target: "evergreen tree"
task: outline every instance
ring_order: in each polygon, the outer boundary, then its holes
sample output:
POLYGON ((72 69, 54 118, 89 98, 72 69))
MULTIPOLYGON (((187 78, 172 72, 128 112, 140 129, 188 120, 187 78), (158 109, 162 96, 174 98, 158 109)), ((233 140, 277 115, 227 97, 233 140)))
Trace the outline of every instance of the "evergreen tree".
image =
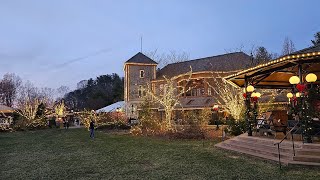
POLYGON ((118 101, 124 100, 123 99, 124 79, 120 77, 115 73, 110 75, 103 75, 99 76, 95 79, 90 78, 89 80, 84 80, 79 82, 85 82, 86 85, 79 86, 79 88, 69 93, 65 97, 65 102, 67 106, 75 110, 92 109, 98 109, 104 107, 118 101))
POLYGON ((41 118, 45 116, 45 112, 46 108, 44 104, 45 103, 40 103, 37 109, 36 114, 36 118, 41 118))
POLYGON ((266 48, 261 46, 262 47, 258 47, 255 51, 255 55, 254 57, 253 64, 254 66, 260 64, 265 63, 269 61, 273 58, 272 54, 268 52, 266 48))
POLYGON ((314 46, 319 45, 320 45, 320 32, 317 32, 314 36, 315 39, 313 40, 310 41, 312 42, 314 46))

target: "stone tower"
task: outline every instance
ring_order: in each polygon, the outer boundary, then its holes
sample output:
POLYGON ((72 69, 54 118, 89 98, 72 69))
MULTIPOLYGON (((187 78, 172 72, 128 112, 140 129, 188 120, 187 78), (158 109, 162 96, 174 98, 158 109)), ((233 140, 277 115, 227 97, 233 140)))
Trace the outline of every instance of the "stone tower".
POLYGON ((132 118, 137 118, 138 114, 137 113, 137 108, 139 103, 142 102, 144 94, 143 88, 149 83, 151 86, 151 80, 156 79, 156 69, 157 63, 148 57, 143 54, 144 53, 139 52, 131 58, 125 62, 124 67, 124 99, 126 106, 126 113, 127 117, 132 118))

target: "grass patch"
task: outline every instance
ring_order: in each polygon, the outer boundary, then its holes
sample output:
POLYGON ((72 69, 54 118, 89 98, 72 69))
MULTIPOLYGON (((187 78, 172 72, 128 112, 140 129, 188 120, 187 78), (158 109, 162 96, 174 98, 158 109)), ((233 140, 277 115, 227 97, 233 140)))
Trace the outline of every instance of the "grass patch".
POLYGON ((102 132, 96 132, 96 139, 92 140, 89 137, 89 132, 84 129, 69 129, 68 131, 57 129, 44 130, 23 132, 5 133, 0 134, 0 158, 1 162, 0 175, 1 179, 104 179, 320 179, 320 173, 319 168, 298 168, 286 167, 280 171, 277 164, 250 157, 235 153, 219 150, 213 147, 214 142, 208 141, 180 140, 173 140, 142 137, 133 137, 126 135, 119 135, 109 134, 102 132))

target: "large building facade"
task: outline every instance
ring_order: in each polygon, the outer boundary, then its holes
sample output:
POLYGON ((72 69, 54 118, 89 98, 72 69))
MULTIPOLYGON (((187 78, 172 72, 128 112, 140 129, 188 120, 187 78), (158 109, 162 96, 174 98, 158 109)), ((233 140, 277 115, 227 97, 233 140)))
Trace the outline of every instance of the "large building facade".
MULTIPOLYGON (((157 63, 153 60, 140 52, 125 62, 124 67, 124 72, 125 76, 124 83, 124 98, 126 106, 126 115, 130 118, 138 118, 138 114, 139 104, 143 101, 146 94, 144 90, 146 88, 150 88, 156 95, 161 95, 166 84, 165 77, 170 78, 176 77, 174 83, 176 87, 183 87, 179 96, 180 104, 176 109, 192 110, 208 108, 221 103, 217 100, 215 92, 213 88, 217 76, 221 77, 232 74, 250 66, 252 62, 252 57, 242 52, 238 52, 202 58, 181 62, 168 64, 164 68, 160 69, 157 68, 157 63)), ((163 108, 161 106, 154 108, 160 112, 163 111, 163 108)))

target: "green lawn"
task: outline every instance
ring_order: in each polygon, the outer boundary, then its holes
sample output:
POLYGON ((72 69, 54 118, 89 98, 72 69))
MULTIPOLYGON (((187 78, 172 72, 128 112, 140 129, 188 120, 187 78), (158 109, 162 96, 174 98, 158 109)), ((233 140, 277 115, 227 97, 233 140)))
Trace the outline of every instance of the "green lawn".
POLYGON ((213 142, 205 141, 204 146, 202 141, 172 140, 167 140, 143 137, 133 137, 126 135, 113 135, 102 132, 96 132, 96 140, 89 139, 89 133, 84 129, 71 129, 67 131, 63 130, 51 129, 53 130, 45 130, 24 132, 6 133, 0 134, 0 179, 111 179, 304 179, 320 179, 320 168, 309 168, 287 167, 280 171, 277 164, 268 162, 234 153, 222 151, 213 147, 213 142))

